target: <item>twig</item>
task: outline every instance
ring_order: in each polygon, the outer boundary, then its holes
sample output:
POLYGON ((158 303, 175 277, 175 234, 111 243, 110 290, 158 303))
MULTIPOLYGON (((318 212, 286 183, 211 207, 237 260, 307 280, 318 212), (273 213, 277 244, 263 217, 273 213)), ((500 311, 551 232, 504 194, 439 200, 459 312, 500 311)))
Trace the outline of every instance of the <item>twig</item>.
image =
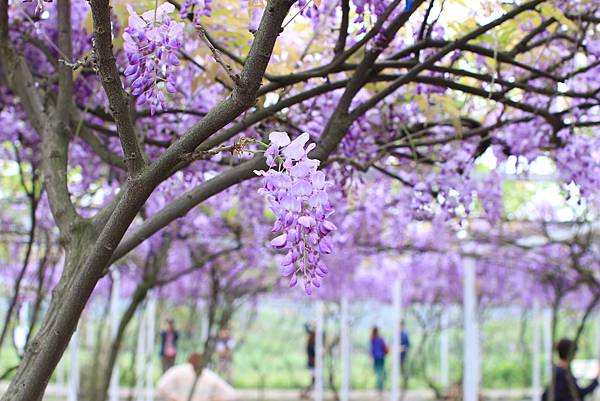
POLYGON ((245 138, 241 138, 240 140, 231 145, 221 145, 209 150, 202 150, 198 149, 193 152, 183 155, 182 159, 187 161, 200 160, 204 160, 209 159, 214 156, 220 153, 225 152, 229 152, 233 154, 240 154, 244 152, 246 143, 249 141, 245 138))
POLYGON ((223 60, 219 52, 213 45, 210 40, 208 40, 206 31, 202 24, 196 21, 195 27, 199 34, 201 38, 211 51, 214 58, 217 63, 225 70, 227 74, 236 85, 240 85, 240 78, 239 74, 235 73, 232 67, 223 60))
POLYGON ((74 61, 76 62, 71 62, 65 59, 59 59, 58 61, 64 65, 70 68, 74 71, 80 68, 86 68, 84 67, 90 68, 96 73, 98 73, 98 69, 95 56, 93 52, 90 52, 82 57, 81 59, 74 61))
POLYGON ((284 23, 282 27, 282 31, 299 15, 312 3, 312 0, 308 0, 305 5, 292 16, 288 21, 284 23))

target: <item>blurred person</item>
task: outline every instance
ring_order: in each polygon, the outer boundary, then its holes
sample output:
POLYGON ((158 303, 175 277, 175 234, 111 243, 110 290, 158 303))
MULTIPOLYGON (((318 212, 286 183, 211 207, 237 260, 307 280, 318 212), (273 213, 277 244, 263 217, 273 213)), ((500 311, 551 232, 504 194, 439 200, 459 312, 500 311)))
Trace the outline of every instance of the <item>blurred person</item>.
POLYGON ((160 355, 161 359, 162 371, 164 373, 170 368, 174 366, 175 361, 177 353, 177 344, 179 337, 179 332, 175 329, 174 320, 172 319, 167 319, 167 328, 161 332, 160 355))
POLYGON ((410 346, 410 342, 408 333, 405 329, 405 324, 404 320, 400 320, 400 369, 401 371, 402 387, 405 391, 408 387, 408 383, 409 377, 408 372, 406 368, 406 362, 410 346))
POLYGON ((400 358, 402 373, 405 374, 405 364, 410 346, 410 342, 408 333, 405 329, 405 322, 402 320, 400 324, 400 358))
POLYGON ((158 381, 157 392, 165 401, 232 401, 236 399, 236 392, 229 384, 212 371, 207 368, 202 368, 202 356, 197 353, 192 353, 189 357, 187 363, 176 365, 167 370, 158 381), (192 398, 189 397, 193 391, 192 398))
POLYGON ((305 325, 305 329, 307 336, 306 350, 307 360, 307 366, 309 370, 310 378, 310 384, 302 391, 301 396, 303 398, 307 398, 311 390, 313 389, 315 381, 315 363, 316 351, 315 346, 316 334, 315 330, 313 326, 307 323, 305 325))
POLYGON ((236 344, 234 339, 231 337, 229 329, 225 328, 219 331, 215 346, 215 350, 217 355, 217 372, 224 376, 225 379, 229 381, 231 380, 231 366, 232 362, 233 350, 236 344))
MULTIPOLYGON (((571 362, 574 357, 577 350, 576 343, 572 340, 567 338, 563 338, 557 343, 556 350, 559 357, 559 361, 554 367, 553 371, 554 379, 554 394, 553 401, 582 401, 584 397, 593 392, 598 385, 598 373, 596 378, 589 384, 583 388, 579 386, 571 371, 571 362)), ((551 401, 548 392, 550 388, 546 388, 542 396, 542 401, 551 401)))
POLYGON ((384 387, 385 381, 385 358, 389 350, 385 342, 381 336, 380 336, 378 327, 374 326, 372 330, 370 342, 370 350, 371 356, 373 360, 373 365, 376 378, 376 387, 380 394, 382 392, 384 387))

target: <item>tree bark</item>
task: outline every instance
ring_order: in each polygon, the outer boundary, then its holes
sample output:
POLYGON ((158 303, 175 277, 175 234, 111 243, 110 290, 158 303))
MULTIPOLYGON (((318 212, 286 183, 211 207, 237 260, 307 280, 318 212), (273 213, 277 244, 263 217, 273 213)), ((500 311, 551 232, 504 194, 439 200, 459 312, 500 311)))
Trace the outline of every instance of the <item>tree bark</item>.
POLYGON ((76 327, 81 313, 97 281, 88 279, 86 269, 81 269, 84 251, 91 241, 79 241, 79 246, 67 254, 65 264, 65 271, 53 293, 49 309, 39 331, 28 346, 22 361, 9 387, 2 397, 2 401, 31 401, 40 400, 54 369, 62 356, 76 327))

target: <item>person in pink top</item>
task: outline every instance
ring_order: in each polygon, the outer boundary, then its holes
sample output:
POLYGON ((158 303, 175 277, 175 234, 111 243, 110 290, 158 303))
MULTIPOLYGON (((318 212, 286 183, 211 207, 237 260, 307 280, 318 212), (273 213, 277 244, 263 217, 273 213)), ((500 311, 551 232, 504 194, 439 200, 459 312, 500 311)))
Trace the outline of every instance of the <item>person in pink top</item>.
POLYGON ((178 330, 175 330, 174 323, 173 319, 167 319, 167 329, 161 332, 161 340, 160 353, 162 368, 163 373, 174 365, 177 353, 177 343, 179 336, 178 330))

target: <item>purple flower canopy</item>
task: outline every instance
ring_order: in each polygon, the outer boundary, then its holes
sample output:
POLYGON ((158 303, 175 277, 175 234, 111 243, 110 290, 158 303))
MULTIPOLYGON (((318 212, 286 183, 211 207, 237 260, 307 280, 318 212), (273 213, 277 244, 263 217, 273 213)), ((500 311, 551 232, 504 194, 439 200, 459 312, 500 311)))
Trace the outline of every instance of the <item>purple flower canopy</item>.
MULTIPOLYGON (((273 291, 296 295, 289 287, 301 282, 304 292, 326 299, 339 299, 342 295, 388 302, 390 283, 397 274, 405 281, 405 302, 459 302, 461 291, 464 224, 474 237, 477 223, 484 225, 485 241, 479 242, 478 273, 481 299, 491 303, 549 301, 556 290, 545 278, 547 271, 560 272, 566 282, 577 282, 578 272, 557 262, 566 258, 573 244, 549 243, 531 250, 505 246, 502 240, 518 238, 520 231, 504 232, 501 227, 509 217, 502 168, 517 159, 515 168, 522 178, 538 159, 550 159, 554 177, 571 199, 596 214, 600 194, 599 107, 589 93, 597 90, 600 54, 600 38, 596 29, 579 49, 545 31, 540 34, 549 54, 523 52, 516 63, 503 62, 502 76, 485 77, 494 73, 488 44, 470 50, 458 49, 440 59, 440 68, 425 71, 413 82, 394 91, 375 107, 357 115, 328 161, 319 157, 323 133, 344 94, 345 71, 335 70, 326 77, 334 86, 305 101, 278 108, 277 119, 253 126, 241 116, 219 131, 229 144, 244 143, 241 154, 220 152, 190 162, 159 184, 128 231, 128 236, 182 195, 258 153, 265 156, 267 165, 256 179, 225 189, 158 233, 153 233, 115 265, 124 276, 123 296, 130 294, 142 277, 143 261, 169 244, 159 291, 162 297, 179 301, 205 291, 205 269, 193 269, 202 256, 228 252, 209 263, 223 270, 224 279, 243 283, 276 282, 273 291), (453 79, 467 87, 478 77, 486 79, 481 91, 460 92, 453 79), (558 84, 545 74, 529 75, 549 68, 562 77, 558 84), (493 158, 496 166, 483 170, 480 158, 493 158), (569 56, 576 61, 553 66, 553 59, 569 56), (510 83, 526 81, 530 87, 511 88, 510 83)), ((195 28, 201 24, 230 50, 225 65, 246 54, 264 10, 254 1, 223 5, 218 14, 210 0, 185 0, 178 12, 167 2, 144 10, 131 4, 113 14, 113 35, 123 41, 113 49, 123 84, 135 102, 132 113, 148 162, 154 161, 179 138, 185 138, 220 99, 231 95, 232 78, 221 70, 195 28), (243 26, 235 33, 230 21, 244 15, 243 26)), ((116 199, 127 179, 116 125, 97 75, 87 70, 74 74, 74 101, 81 119, 80 129, 68 146, 69 192, 79 213, 89 219, 116 199)), ((291 50, 303 47, 312 32, 300 29, 309 22, 315 31, 334 24, 340 13, 334 0, 322 0, 319 6, 300 1, 294 10, 301 14, 281 32, 268 75, 314 68, 331 59, 338 37, 324 34, 320 46, 310 49, 302 58, 291 50)), ((57 67, 44 51, 27 40, 29 35, 44 43, 57 41, 57 2, 36 2, 9 8, 10 31, 34 76, 52 78, 57 67)), ((21 160, 32 169, 41 168, 43 146, 20 100, 7 86, 0 85, 0 118, 2 143, 17 143, 18 157, 10 146, 0 148, 1 160, 14 164, 21 160)), ((52 288, 60 277, 64 255, 45 193, 36 208, 37 227, 48 235, 51 251, 46 261, 44 288, 52 288)), ((384 14, 391 1, 353 0, 348 46, 358 44, 384 14)), ((422 60, 435 54, 436 48, 426 47, 408 55, 402 51, 418 42, 419 18, 388 43, 380 58, 404 70, 416 53, 422 60)), ((72 1, 73 60, 83 60, 93 47, 89 5, 83 1, 72 1)), ((4 231, 23 233, 30 227, 23 191, 12 184, 7 191, 14 198, 0 215, 4 231)), ((6 235, 2 274, 12 281, 20 274, 27 243, 23 235, 6 235)), ((313 77, 276 95, 271 105, 263 95, 248 115, 321 88, 320 77, 313 77)), ((47 245, 39 235, 25 273, 26 288, 34 288, 47 245)), ((362 88, 350 101, 347 110, 356 110, 381 90, 376 84, 362 88)), ((455 30, 438 23, 427 34, 441 45, 456 38, 455 30)), ((596 270, 594 248, 582 250, 580 259, 596 270)), ((390 14, 393 18, 419 7, 409 0, 390 14)), ((558 2, 555 11, 566 17, 575 11, 568 2, 558 2)), ((106 297, 110 282, 104 278, 94 294, 106 297)), ((523 20, 518 35, 533 32, 532 22, 523 20)), ((385 43, 385 23, 377 34, 377 45, 385 43)), ((573 28, 564 21, 561 29, 568 33, 573 28)), ((499 43, 504 54, 510 50, 507 44, 499 43)), ((263 86, 275 86, 268 78, 263 86)))

